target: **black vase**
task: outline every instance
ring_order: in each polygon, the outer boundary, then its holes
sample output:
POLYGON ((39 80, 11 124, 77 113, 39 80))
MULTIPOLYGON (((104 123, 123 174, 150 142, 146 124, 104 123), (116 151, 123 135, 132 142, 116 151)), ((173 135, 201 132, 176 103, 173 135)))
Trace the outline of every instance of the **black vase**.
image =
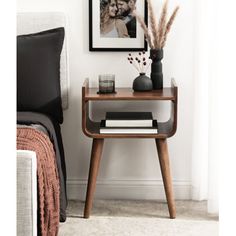
POLYGON ((163 77, 162 68, 162 64, 161 60, 163 59, 163 49, 151 49, 150 52, 150 57, 152 61, 151 68, 151 75, 150 75, 153 85, 153 89, 162 89, 163 87, 163 77))
POLYGON ((139 73, 141 74, 137 77, 135 79, 133 82, 133 90, 136 91, 148 91, 152 90, 153 86, 152 85, 152 81, 149 77, 144 74, 146 73, 139 73))

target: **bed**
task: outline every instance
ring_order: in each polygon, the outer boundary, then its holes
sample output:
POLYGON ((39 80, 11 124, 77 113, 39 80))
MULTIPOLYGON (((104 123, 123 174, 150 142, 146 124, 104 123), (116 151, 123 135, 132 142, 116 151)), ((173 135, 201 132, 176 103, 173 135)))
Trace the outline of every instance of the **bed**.
MULTIPOLYGON (((23 167, 27 168, 27 166, 31 168, 30 174, 36 171, 38 175, 37 190, 37 200, 33 199, 33 193, 29 202, 28 217, 24 214, 27 207, 20 204, 19 197, 24 202, 24 193, 25 188, 32 189, 33 178, 25 180, 32 184, 23 187, 22 183, 17 181, 17 235, 34 235, 37 230, 39 235, 55 235, 55 232, 43 232, 38 229, 35 230, 35 222, 40 222, 40 216, 35 218, 35 209, 40 209, 34 206, 44 204, 45 211, 42 215, 49 214, 47 222, 53 218, 57 222, 56 216, 50 216, 51 212, 49 210, 50 203, 46 198, 40 203, 42 189, 39 185, 39 171, 43 162, 47 159, 42 172, 43 178, 46 178, 45 183, 52 180, 52 184, 47 188, 43 188, 50 190, 51 200, 54 201, 51 208, 57 206, 56 196, 59 195, 59 212, 58 219, 63 223, 66 219, 66 208, 67 204, 66 183, 66 168, 63 144, 60 125, 63 123, 63 110, 68 109, 68 75, 67 52, 65 33, 66 23, 65 15, 62 13, 50 13, 18 13, 17 18, 17 121, 17 159, 21 159, 17 165, 17 176, 23 181, 25 171, 23 167), (33 226, 28 229, 24 227, 25 220, 33 226), (32 165, 34 158, 36 158, 37 165, 32 165), (41 153, 46 156, 40 158, 41 153), (41 145, 41 151, 38 150, 41 145), (55 171, 51 171, 55 167, 55 171), (25 230, 29 230, 27 234, 25 230), (55 176, 53 181, 52 176, 55 176)), ((49 196, 47 192, 43 192, 45 196, 49 196)))

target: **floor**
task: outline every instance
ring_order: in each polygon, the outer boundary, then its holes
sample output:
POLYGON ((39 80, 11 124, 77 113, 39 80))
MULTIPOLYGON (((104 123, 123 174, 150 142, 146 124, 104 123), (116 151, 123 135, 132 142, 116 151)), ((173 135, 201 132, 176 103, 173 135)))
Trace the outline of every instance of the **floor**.
POLYGON ((59 236, 69 236, 80 235, 84 236, 93 235, 97 236, 101 235, 128 236, 141 236, 145 235, 149 236, 154 235, 159 236, 175 236, 179 235, 183 236, 202 235, 211 236, 218 235, 218 217, 207 213, 207 203, 204 201, 199 202, 195 201, 176 201, 177 218, 174 220, 170 220, 168 216, 168 210, 166 202, 146 200, 95 200, 93 206, 90 219, 84 219, 83 216, 84 202, 80 201, 70 201, 67 210, 67 222, 60 224, 59 236))
MULTIPOLYGON (((131 217, 135 215, 137 217, 151 217, 168 218, 168 210, 166 202, 155 201, 149 200, 95 200, 92 209, 91 216, 118 216, 131 217)), ((218 217, 211 215, 207 213, 207 201, 176 201, 177 219, 188 219, 190 218, 194 220, 218 220, 218 217)), ((84 202, 80 201, 69 201, 67 209, 67 217, 82 217, 84 208, 84 202)))

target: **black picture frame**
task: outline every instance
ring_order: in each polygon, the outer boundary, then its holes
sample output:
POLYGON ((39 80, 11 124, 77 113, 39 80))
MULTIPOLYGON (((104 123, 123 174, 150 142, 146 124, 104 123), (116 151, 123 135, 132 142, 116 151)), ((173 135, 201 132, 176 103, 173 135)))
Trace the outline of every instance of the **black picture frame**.
MULTIPOLYGON (((137 31, 137 37, 135 38, 104 38, 100 37, 100 1, 102 0, 89 0, 89 51, 147 51, 147 43, 145 39, 143 30, 138 22, 136 22, 137 31)), ((139 8, 142 8, 143 16, 144 19, 146 24, 148 23, 148 13, 146 0, 137 0, 136 4, 138 3, 141 7, 139 8)), ((136 13, 141 14, 139 10, 138 8, 136 13)))

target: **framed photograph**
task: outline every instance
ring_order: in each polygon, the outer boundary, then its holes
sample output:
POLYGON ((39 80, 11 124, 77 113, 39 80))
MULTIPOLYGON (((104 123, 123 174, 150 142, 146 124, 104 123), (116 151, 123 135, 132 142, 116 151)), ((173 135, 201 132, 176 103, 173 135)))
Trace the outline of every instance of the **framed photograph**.
POLYGON ((132 14, 134 10, 135 11, 144 18, 144 19, 147 24, 147 8, 145 0, 89 0, 89 51, 140 51, 147 50, 147 44, 144 35, 143 31, 140 25, 132 14))

